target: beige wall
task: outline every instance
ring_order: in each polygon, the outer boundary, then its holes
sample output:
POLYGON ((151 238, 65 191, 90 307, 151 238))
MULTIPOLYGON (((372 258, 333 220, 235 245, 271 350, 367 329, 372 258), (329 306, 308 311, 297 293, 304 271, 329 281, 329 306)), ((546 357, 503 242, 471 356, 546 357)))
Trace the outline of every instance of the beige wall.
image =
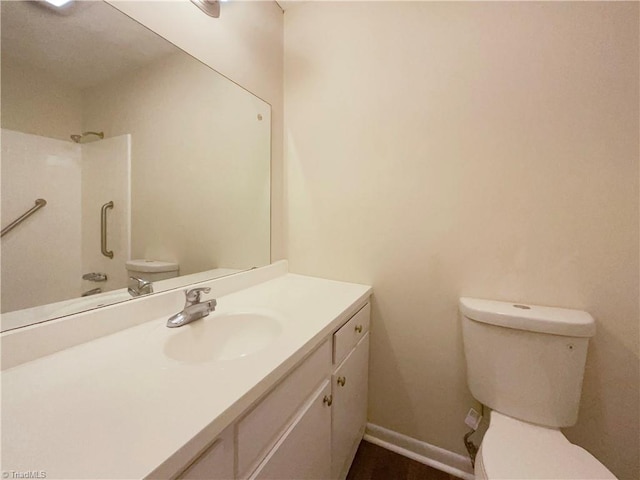
POLYGON ((3 54, 1 69, 1 96, 2 110, 1 123, 3 128, 61 140, 70 140, 70 134, 81 134, 81 97, 78 89, 70 85, 65 84, 55 79, 44 71, 25 64, 19 60, 3 54))
POLYGON ((596 317, 599 329, 590 347, 579 424, 565 432, 571 440, 587 448, 621 478, 639 477, 639 279, 638 247, 639 149, 638 3, 443 3, 421 2, 309 3, 288 7, 285 16, 285 131, 289 261, 294 272, 372 284, 374 288, 369 421, 455 452, 463 453, 464 415, 474 403, 467 388, 457 302, 459 295, 586 309, 596 317))
POLYGON ((246 1, 221 3, 220 19, 214 19, 207 16, 189 1, 128 1, 108 0, 112 5, 158 33, 181 48, 269 103, 272 107, 272 187, 271 210, 271 245, 272 261, 285 257, 285 240, 283 222, 284 213, 282 180, 283 176, 282 157, 283 129, 283 12, 275 1, 246 1))

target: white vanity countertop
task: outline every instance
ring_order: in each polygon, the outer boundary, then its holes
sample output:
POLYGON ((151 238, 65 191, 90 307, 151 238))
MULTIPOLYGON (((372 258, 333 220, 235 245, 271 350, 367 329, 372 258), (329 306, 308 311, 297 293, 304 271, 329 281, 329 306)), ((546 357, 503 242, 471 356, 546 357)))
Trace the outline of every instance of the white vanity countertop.
POLYGON ((282 320, 282 332, 273 343, 262 350, 238 359, 191 363, 175 360, 165 354, 166 341, 189 330, 196 336, 199 322, 213 321, 215 314, 180 328, 166 328, 166 316, 2 371, 2 470, 6 472, 42 471, 49 478, 119 478, 166 477, 174 475, 210 441, 272 386, 362 305, 371 292, 371 287, 288 274, 271 280, 218 298, 217 312, 265 310, 278 314, 282 320))

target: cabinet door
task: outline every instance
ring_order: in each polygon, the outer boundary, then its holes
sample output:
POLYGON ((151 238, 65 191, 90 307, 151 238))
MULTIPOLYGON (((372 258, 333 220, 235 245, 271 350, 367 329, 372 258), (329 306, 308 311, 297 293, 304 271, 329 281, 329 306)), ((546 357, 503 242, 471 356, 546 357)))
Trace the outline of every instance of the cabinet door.
POLYGON ((331 385, 326 380, 301 410, 296 420, 285 433, 251 477, 253 479, 301 480, 310 479, 328 479, 331 472, 331 385))
POLYGON ((233 427, 229 427, 184 471, 178 477, 178 479, 191 480, 225 480, 233 478, 234 463, 233 438, 233 427))
POLYGON ((367 333, 338 368, 332 378, 333 405, 332 410, 332 479, 345 478, 363 435, 367 419, 368 366, 369 352, 369 334, 367 333))
POLYGON ((331 346, 329 341, 325 341, 322 345, 289 374, 248 413, 236 424, 236 473, 238 478, 247 478, 265 458, 296 419, 300 411, 308 402, 310 397, 316 393, 321 384, 325 383, 331 370, 331 346))

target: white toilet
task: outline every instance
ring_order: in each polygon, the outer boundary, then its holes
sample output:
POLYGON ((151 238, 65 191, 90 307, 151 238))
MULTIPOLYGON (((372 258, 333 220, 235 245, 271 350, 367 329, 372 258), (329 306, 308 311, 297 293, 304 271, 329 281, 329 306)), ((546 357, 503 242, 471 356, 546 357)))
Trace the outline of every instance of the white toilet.
POLYGON ((492 409, 489 426, 476 457, 475 476, 480 479, 616 479, 614 475, 592 455, 582 448, 569 442, 558 428, 574 425, 577 419, 589 338, 595 334, 595 322, 587 312, 565 309, 522 305, 461 297, 459 304, 461 312, 468 381, 471 392, 476 399, 492 409))
POLYGON ((144 280, 154 282, 170 278, 178 277, 179 271, 179 264, 172 262, 167 262, 155 260, 137 259, 127 261, 126 266, 128 277, 135 277, 144 280))

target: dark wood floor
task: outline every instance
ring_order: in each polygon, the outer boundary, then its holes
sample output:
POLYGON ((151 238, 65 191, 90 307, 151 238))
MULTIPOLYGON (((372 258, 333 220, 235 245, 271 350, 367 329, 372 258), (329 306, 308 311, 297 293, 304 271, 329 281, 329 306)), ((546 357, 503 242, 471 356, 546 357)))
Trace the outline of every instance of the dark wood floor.
POLYGON ((360 445, 348 474, 347 480, 457 480, 457 478, 448 474, 365 441, 361 441, 360 445))

